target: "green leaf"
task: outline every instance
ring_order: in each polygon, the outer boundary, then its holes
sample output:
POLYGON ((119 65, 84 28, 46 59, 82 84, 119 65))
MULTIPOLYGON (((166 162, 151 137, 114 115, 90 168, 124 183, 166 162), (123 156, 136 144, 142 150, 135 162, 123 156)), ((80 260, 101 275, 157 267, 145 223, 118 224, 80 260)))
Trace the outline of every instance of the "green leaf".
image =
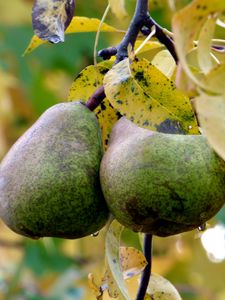
POLYGON ((75 4, 74 0, 36 0, 33 5, 32 20, 34 31, 37 36, 42 39, 53 43, 64 42, 64 34, 65 30, 71 22, 73 16, 75 4))
MULTIPOLYGON (((78 75, 75 79, 73 83, 69 92, 68 100, 71 101, 78 100, 82 100, 86 102, 95 91, 99 87, 103 84, 103 79, 105 74, 109 69, 112 65, 112 62, 108 61, 97 64, 97 66, 91 65, 87 67, 82 71, 78 75)), ((100 124, 102 132, 102 137, 105 149, 107 148, 110 133, 113 126, 119 118, 119 114, 110 104, 106 97, 101 104, 94 110, 100 124)))
POLYGON ((225 94, 217 96, 213 96, 202 92, 199 96, 194 99, 194 103, 199 121, 205 135, 206 135, 209 142, 216 152, 225 160, 225 138, 224 140, 225 134, 225 94))
POLYGON ((64 272, 68 268, 74 264, 73 260, 69 258, 64 256, 61 252, 54 239, 48 238, 35 241, 27 240, 26 245, 24 263, 26 267, 30 268, 37 276, 41 277, 49 272, 57 272, 59 273, 64 272))
MULTIPOLYGON (((97 32, 99 28, 100 22, 100 20, 95 18, 79 17, 73 17, 73 18, 69 26, 65 32, 67 34, 71 33, 86 32, 97 32)), ((24 53, 24 55, 25 55, 31 52, 38 47, 43 44, 47 42, 45 41, 36 36, 33 36, 27 48, 24 53)), ((117 29, 105 23, 104 22, 101 26, 101 32, 116 32, 123 33, 123 31, 117 29)))
POLYGON ((106 260, 107 271, 106 277, 108 285, 109 291, 109 295, 115 297, 119 297, 120 300, 124 299, 129 300, 130 298, 126 287, 120 262, 120 240, 121 234, 124 228, 122 225, 115 220, 113 220, 110 226, 106 236, 105 248, 106 260))
POLYGON ((198 134, 198 129, 197 124, 188 97, 178 90, 177 90, 174 82, 170 80, 159 70, 145 59, 130 62, 129 59, 125 59, 113 67, 105 76, 103 81, 106 95, 113 107, 137 125, 141 127, 163 132, 198 134))

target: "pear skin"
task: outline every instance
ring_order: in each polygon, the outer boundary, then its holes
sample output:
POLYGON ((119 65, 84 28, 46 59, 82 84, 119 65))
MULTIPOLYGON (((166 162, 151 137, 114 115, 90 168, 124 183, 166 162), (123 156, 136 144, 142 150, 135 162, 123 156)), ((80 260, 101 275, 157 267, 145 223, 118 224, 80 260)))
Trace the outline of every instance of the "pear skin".
POLYGON ((93 233, 101 229, 108 219, 108 210, 101 190, 99 178, 99 167, 103 152, 100 127, 94 114, 80 102, 69 102, 55 105, 46 111, 27 132, 25 132, 13 146, 3 160, 0 166, 0 216, 11 229, 20 234, 34 238, 46 236, 69 238, 79 238, 93 233))
POLYGON ((102 190, 111 212, 118 221, 132 230, 162 236, 167 236, 191 230, 200 226, 215 215, 225 203, 225 163, 213 150, 208 144, 206 138, 201 135, 190 135, 168 134, 150 131, 139 127, 123 117, 117 122, 112 131, 108 148, 101 162, 100 174, 102 190))

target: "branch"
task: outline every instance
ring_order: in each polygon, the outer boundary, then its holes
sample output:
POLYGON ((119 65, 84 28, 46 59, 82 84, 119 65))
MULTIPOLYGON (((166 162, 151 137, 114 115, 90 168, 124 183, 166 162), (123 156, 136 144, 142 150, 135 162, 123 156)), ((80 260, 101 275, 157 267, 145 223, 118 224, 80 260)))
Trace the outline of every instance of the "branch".
POLYGON ((174 43, 172 39, 166 35, 166 34, 161 26, 149 15, 148 14, 148 18, 146 21, 145 25, 148 29, 149 31, 145 33, 145 32, 142 31, 143 33, 148 35, 150 33, 152 26, 155 26, 156 30, 155 37, 163 44, 164 44, 173 57, 176 63, 178 63, 178 59, 174 45, 174 43))
POLYGON ((136 5, 136 7, 134 15, 128 30, 126 34, 121 42, 117 47, 116 63, 122 60, 128 56, 127 49, 130 43, 133 49, 138 35, 141 29, 148 19, 148 0, 137 0, 136 5))
MULTIPOLYGON (((116 55, 116 59, 115 64, 121 61, 128 56, 127 48, 130 43, 133 48, 138 35, 141 29, 148 19, 148 0, 137 0, 136 5, 135 12, 128 30, 121 42, 117 47, 110 47, 99 51, 98 55, 104 59, 108 59, 112 56, 116 55)), ((90 98, 86 104, 87 107, 92 111, 104 100, 105 96, 104 87, 99 87, 90 98)))
POLYGON ((151 274, 152 258, 152 235, 150 234, 145 234, 144 245, 144 254, 148 263, 144 270, 142 274, 141 280, 138 292, 136 298, 136 300, 144 300, 147 289, 149 282, 151 274))
POLYGON ((85 104, 87 108, 88 108, 92 111, 103 101, 106 96, 104 91, 104 87, 102 86, 98 88, 85 104))
MULTIPOLYGON (((149 15, 148 10, 148 0, 137 0, 136 5, 135 11, 130 25, 127 32, 121 42, 117 47, 110 47, 99 51, 98 55, 104 59, 109 59, 115 55, 116 59, 115 64, 121 61, 128 56, 128 47, 130 44, 133 49, 139 33, 140 31, 144 34, 149 34, 153 25, 156 29, 155 36, 169 51, 177 64, 178 60, 173 40, 168 36, 160 25, 149 15)), ((92 111, 104 100, 105 96, 104 87, 101 87, 95 91, 88 101, 86 105, 92 111)))

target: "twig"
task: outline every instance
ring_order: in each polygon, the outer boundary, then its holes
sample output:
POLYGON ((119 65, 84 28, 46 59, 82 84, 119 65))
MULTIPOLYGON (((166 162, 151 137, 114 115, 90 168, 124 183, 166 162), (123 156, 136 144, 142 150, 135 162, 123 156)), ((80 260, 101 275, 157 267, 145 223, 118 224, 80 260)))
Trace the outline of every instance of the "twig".
MULTIPOLYGON (((99 51, 98 55, 104 59, 109 59, 115 55, 116 59, 115 64, 121 61, 128 56, 128 47, 130 44, 133 49, 139 33, 140 31, 144 34, 149 34, 153 26, 155 26, 155 36, 169 51, 177 64, 178 58, 175 49, 173 40, 169 37, 161 26, 149 15, 148 8, 148 0, 137 0, 136 5, 135 11, 130 25, 127 32, 121 42, 117 47, 110 47, 99 51)), ((92 111, 104 100, 105 96, 104 87, 99 87, 90 98, 86 104, 87 107, 92 111)))
POLYGON ((102 86, 100 87, 99 87, 89 99, 86 103, 85 105, 92 111, 103 101, 106 96, 104 91, 104 87, 102 86))
POLYGON ((128 56, 127 50, 129 45, 131 45, 133 49, 138 35, 140 31, 143 26, 147 21, 149 16, 148 13, 148 0, 137 0, 136 5, 135 12, 128 30, 126 34, 121 42, 117 47, 116 63, 122 60, 126 57, 128 56))
POLYGON ((166 35, 166 34, 163 28, 149 15, 148 16, 148 17, 145 24, 144 24, 148 29, 150 31, 153 25, 154 27, 155 25, 156 31, 155 36, 161 43, 165 45, 165 46, 171 54, 173 57, 176 63, 178 62, 178 59, 174 45, 174 43, 172 39, 166 35))
POLYGON ((144 300, 147 289, 149 282, 151 274, 152 258, 152 235, 150 234, 145 234, 144 245, 144 254, 146 258, 148 264, 146 266, 142 274, 141 280, 138 292, 136 298, 136 300, 144 300))
MULTIPOLYGON (((111 47, 100 51, 99 54, 104 59, 109 59, 111 56, 116 55, 116 59, 115 64, 127 57, 128 55, 127 50, 129 43, 133 48, 138 35, 145 22, 147 22, 148 16, 148 0, 137 0, 136 6, 133 18, 130 25, 128 30, 121 42, 117 47, 111 47)), ((92 111, 104 100, 105 96, 104 87, 101 87, 95 91, 86 104, 87 107, 92 111)))

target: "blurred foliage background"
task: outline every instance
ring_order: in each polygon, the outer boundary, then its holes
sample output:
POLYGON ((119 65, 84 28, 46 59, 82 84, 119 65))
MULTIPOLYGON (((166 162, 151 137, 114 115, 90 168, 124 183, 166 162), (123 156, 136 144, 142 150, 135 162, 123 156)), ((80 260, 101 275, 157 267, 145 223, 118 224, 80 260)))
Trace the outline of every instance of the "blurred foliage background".
MULTIPOLYGON (((44 110, 60 101, 65 101, 74 77, 86 66, 93 63, 93 50, 95 34, 75 34, 67 35, 65 43, 57 45, 46 45, 39 48, 27 56, 22 56, 33 34, 31 23, 32 0, 18 0, 8 1, 0 0, 0 157, 2 158, 13 143, 38 117, 44 110)), ((12 232, 0 222, 0 299, 19 300, 36 300, 47 299, 51 300, 94 299, 88 286, 87 279, 88 272, 92 272, 100 278, 104 265, 104 230, 96 237, 89 237, 78 240, 65 240, 46 238, 35 241, 18 236, 12 232)), ((225 288, 224 284, 225 272, 225 210, 222 210, 214 220, 207 226, 208 230, 201 232, 196 231, 168 238, 155 238, 153 253, 153 271, 162 275, 173 282, 184 300, 225 300, 225 288)), ((173 12, 190 2, 186 0, 174 1, 166 0, 150 1, 150 7, 153 17, 163 26, 170 28, 170 23, 173 12)), ((76 15, 101 18, 107 4, 107 0, 77 1, 76 15)), ((135 4, 135 0, 126 0, 126 7, 130 16, 119 22, 111 13, 107 18, 107 22, 122 29, 127 29, 135 4)), ((121 40, 121 35, 115 34, 101 34, 98 49, 117 44, 121 40)), ((123 234, 122 243, 140 248, 140 244, 137 235, 127 230, 123 234)), ((127 283, 133 300, 137 286, 137 277, 127 283)))

